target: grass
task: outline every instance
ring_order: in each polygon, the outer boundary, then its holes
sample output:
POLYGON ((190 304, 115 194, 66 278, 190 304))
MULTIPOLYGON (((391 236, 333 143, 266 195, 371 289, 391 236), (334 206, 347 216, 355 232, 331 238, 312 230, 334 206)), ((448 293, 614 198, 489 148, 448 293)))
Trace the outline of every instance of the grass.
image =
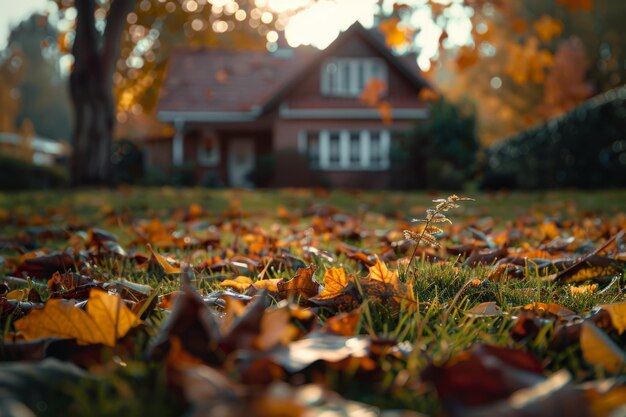
MULTIPOLYGON (((338 237, 341 229, 311 234, 308 244, 334 253, 338 239, 376 253, 381 247, 379 236, 406 228, 410 219, 421 216, 435 196, 425 193, 381 192, 328 192, 324 190, 233 190, 125 188, 116 190, 89 190, 59 194, 55 192, 28 192, 0 195, 1 242, 19 241, 34 249, 38 247, 62 249, 72 246, 64 234, 50 233, 56 230, 102 228, 117 234, 122 246, 145 254, 145 245, 137 240, 136 229, 142 220, 156 218, 184 232, 192 226, 204 231, 213 227, 221 233, 221 248, 227 248, 261 231, 289 243, 294 235, 306 240, 306 229, 316 225, 309 212, 322 206, 331 206, 347 216, 345 222, 356 221, 357 229, 372 232, 369 238, 338 237), (182 219, 194 203, 205 210, 195 225, 185 225, 182 219)), ((534 339, 519 342, 511 338, 511 329, 522 306, 533 302, 556 303, 583 315, 596 305, 626 301, 622 290, 623 276, 616 285, 602 282, 599 291, 572 295, 568 286, 548 281, 529 270, 524 280, 509 278, 496 283, 487 279, 490 267, 465 268, 455 264, 418 261, 410 272, 419 305, 418 312, 390 310, 365 298, 361 307, 360 332, 382 339, 389 338, 408 343, 414 348, 403 361, 384 360, 380 365, 384 373, 377 383, 359 383, 346 374, 327 373, 324 378, 327 384, 344 396, 383 408, 406 408, 429 414, 441 413, 441 404, 433 390, 415 384, 421 371, 431 362, 443 363, 477 342, 530 350, 553 371, 563 367, 570 369, 579 382, 589 378, 589 370, 581 361, 578 347, 556 351, 548 342, 554 330, 552 323, 546 323, 534 339), (502 315, 483 317, 467 313, 479 303, 495 301, 502 311, 502 315)), ((72 404, 70 415, 169 415, 181 412, 183 407, 166 388, 164 368, 144 361, 143 352, 167 313, 158 311, 148 319, 144 336, 120 367, 114 349, 101 368, 71 380, 62 400, 72 404), (85 385, 87 377, 99 376, 85 385)), ((475 201, 447 214, 457 224, 482 224, 489 217, 496 230, 502 230, 521 218, 554 219, 580 218, 592 213, 609 222, 626 212, 626 190, 580 192, 568 191, 535 193, 471 194, 475 201)), ((177 278, 163 275, 157 268, 138 272, 131 263, 105 263, 97 264, 93 272, 105 281, 120 277, 157 288, 163 294, 176 290, 179 285, 177 278)), ((361 264, 341 254, 333 265, 318 258, 319 270, 341 264, 349 275, 365 276, 361 264)), ((174 258, 195 263, 218 252, 193 249, 166 249, 174 258)), ((194 284, 205 294, 220 289, 218 274, 201 275, 194 284)), ((7 260, 15 256, 15 252, 7 243, 0 251, 0 273, 8 275, 7 260)), ((44 397, 42 414, 58 412, 58 399, 44 397)), ((292 278, 294 270, 283 268, 266 272, 272 277, 292 278)), ((304 257, 301 244, 287 243, 297 257, 304 257)), ((3 328, 10 329, 11 317, 3 317, 3 328)), ((442 237, 443 242, 458 240, 458 235, 442 237)), ((462 228, 445 225, 444 229, 462 232, 462 228)), ((408 278, 399 267, 401 282, 408 278)))

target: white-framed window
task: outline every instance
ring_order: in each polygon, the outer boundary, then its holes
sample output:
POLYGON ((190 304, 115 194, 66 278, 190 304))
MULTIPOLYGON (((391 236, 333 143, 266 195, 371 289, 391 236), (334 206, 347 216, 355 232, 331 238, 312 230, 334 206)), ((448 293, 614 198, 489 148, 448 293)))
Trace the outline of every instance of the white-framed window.
POLYGON ((220 161, 220 151, 219 142, 217 138, 213 137, 206 137, 198 140, 197 161, 200 166, 209 167, 215 166, 219 165, 220 161))
POLYGON ((356 97, 360 95, 364 87, 373 77, 381 80, 387 85, 387 68, 383 60, 378 58, 331 58, 323 62, 321 69, 321 91, 323 95, 342 97, 356 97))
POLYGON ((387 130, 344 130, 300 131, 298 149, 301 154, 305 155, 310 167, 315 169, 330 170, 383 170, 389 168, 389 155, 391 139, 391 133, 387 130))

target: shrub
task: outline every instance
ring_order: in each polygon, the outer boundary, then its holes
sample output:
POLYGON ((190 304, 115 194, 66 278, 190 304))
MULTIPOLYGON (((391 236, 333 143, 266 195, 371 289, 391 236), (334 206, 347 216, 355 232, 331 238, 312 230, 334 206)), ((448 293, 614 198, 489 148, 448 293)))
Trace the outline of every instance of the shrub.
POLYGON ((391 153, 393 165, 396 169, 394 186, 401 188, 418 188, 461 189, 474 173, 475 160, 479 145, 476 135, 476 119, 473 107, 466 104, 456 105, 441 99, 431 104, 429 119, 416 125, 411 131, 397 138, 391 153))
POLYGON ((0 189, 5 190, 37 189, 40 188, 57 188, 67 186, 69 182, 69 178, 67 170, 63 167, 59 166, 54 166, 50 167, 46 166, 36 165, 26 161, 6 156, 0 156, 0 167, 1 171, 0 178, 0 189))
POLYGON ((142 180, 144 173, 143 154, 136 144, 129 140, 114 141, 112 145, 111 162, 113 166, 113 181, 117 184, 137 184, 142 180))
POLYGON ((510 188, 538 189, 571 187, 590 188, 626 186, 626 87, 622 86, 592 99, 568 113, 541 125, 523 132, 506 141, 495 145, 488 150, 482 188, 492 189, 505 187, 510 188))

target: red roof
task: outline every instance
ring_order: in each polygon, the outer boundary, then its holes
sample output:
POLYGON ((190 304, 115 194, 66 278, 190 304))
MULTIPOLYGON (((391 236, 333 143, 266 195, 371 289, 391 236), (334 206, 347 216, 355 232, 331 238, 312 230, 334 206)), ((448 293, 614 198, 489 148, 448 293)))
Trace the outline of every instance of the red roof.
MULTIPOLYGON (((289 49, 286 54, 254 51, 222 51, 205 48, 197 49, 183 49, 174 52, 170 59, 168 71, 162 90, 158 108, 159 112, 208 113, 244 112, 259 113, 275 104, 289 88, 297 84, 302 76, 306 75, 306 69, 325 54, 339 47, 349 33, 364 37, 384 57, 390 62, 418 89, 430 84, 421 77, 414 58, 410 59, 393 55, 382 40, 356 22, 323 52, 307 48, 289 49)), ((317 108, 341 108, 349 105, 354 108, 354 100, 344 100, 337 98, 322 98, 318 97, 311 102, 290 102, 290 106, 317 108)), ((405 103, 390 103, 395 106, 422 107, 423 103, 416 105, 415 100, 405 103)), ((367 107, 358 103, 357 107, 367 107)))
POLYGON ((268 100, 279 92, 286 82, 306 67, 316 53, 312 51, 294 51, 295 56, 291 58, 265 52, 247 51, 220 51, 203 49, 192 50, 188 49, 175 51, 170 60, 168 72, 161 94, 159 105, 159 111, 209 112, 213 111, 226 112, 240 112, 251 111, 258 107, 262 107, 268 100))

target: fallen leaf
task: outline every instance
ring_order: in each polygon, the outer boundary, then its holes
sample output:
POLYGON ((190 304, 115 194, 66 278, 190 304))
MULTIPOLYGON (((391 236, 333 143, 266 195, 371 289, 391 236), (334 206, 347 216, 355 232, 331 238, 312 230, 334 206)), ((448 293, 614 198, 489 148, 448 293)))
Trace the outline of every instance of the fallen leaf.
POLYGON ((86 344, 95 344, 100 343, 110 346, 114 346, 117 339, 122 337, 133 327, 139 324, 140 320, 123 302, 120 297, 100 290, 91 290, 86 310, 75 307, 74 303, 63 300, 53 299, 48 300, 43 309, 31 311, 28 315, 15 322, 15 327, 26 340, 55 337, 70 338, 86 344))
POLYGON ((612 304, 607 304, 599 306, 604 310, 607 311, 610 315, 613 327, 617 330, 618 334, 620 335, 626 331, 626 303, 616 303, 612 304))
POLYGON ((174 266, 167 261, 163 256, 159 254, 154 250, 150 244, 147 244, 147 246, 155 260, 159 264, 166 274, 177 274, 181 272, 181 268, 174 266))
POLYGON ((582 326, 580 337, 580 342, 581 348, 585 361, 592 365, 601 367, 612 373, 617 373, 623 371, 626 364, 626 357, 623 351, 608 336, 589 321, 585 321, 582 326))
POLYGON ((305 299, 311 298, 319 294, 320 290, 320 285, 314 280, 313 275, 317 268, 314 264, 307 268, 301 268, 296 272, 296 276, 290 280, 278 282, 277 287, 280 296, 284 298, 293 297, 301 297, 305 299))

